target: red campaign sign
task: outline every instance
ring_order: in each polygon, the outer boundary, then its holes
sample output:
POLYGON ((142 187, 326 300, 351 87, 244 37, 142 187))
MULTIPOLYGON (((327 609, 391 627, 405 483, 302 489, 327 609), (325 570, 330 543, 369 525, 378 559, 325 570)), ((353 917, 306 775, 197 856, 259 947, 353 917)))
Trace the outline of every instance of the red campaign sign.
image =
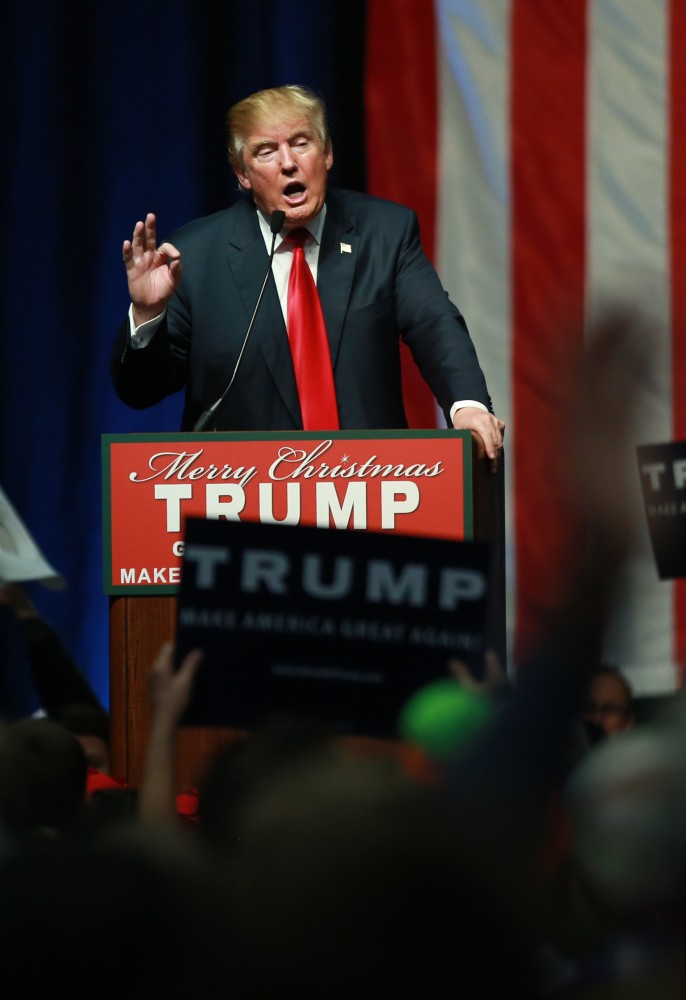
POLYGON ((363 530, 456 540, 472 537, 470 432, 434 431, 378 432, 201 434, 103 435, 104 559, 105 593, 176 593, 180 579, 185 519, 190 516, 363 530))

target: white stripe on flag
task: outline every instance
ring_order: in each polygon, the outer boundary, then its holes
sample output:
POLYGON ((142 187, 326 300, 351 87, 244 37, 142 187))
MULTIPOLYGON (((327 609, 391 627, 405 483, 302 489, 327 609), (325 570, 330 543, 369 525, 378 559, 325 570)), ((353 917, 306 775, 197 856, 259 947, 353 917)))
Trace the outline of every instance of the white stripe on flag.
MULTIPOLYGON (((667 70, 667 0, 592 0, 589 9, 588 103, 587 116, 587 215, 588 221, 586 314, 590 322, 608 302, 634 303, 649 316, 655 335, 655 377, 640 397, 636 443, 670 441, 672 433, 667 178, 668 127, 667 70)), ((622 668, 639 694, 674 690, 676 676, 673 661, 674 615, 672 585, 658 579, 645 521, 637 471, 633 499, 641 540, 621 582, 615 617, 607 637, 604 658, 622 668)))
MULTIPOLYGON (((438 99, 438 178, 436 259, 439 272, 448 291, 465 316, 487 379, 496 412, 507 424, 506 441, 509 448, 514 442, 511 395, 509 220, 509 0, 436 0, 438 99)), ((515 568, 512 519, 512 462, 506 462, 506 512, 508 623, 510 649, 515 621, 515 568)))

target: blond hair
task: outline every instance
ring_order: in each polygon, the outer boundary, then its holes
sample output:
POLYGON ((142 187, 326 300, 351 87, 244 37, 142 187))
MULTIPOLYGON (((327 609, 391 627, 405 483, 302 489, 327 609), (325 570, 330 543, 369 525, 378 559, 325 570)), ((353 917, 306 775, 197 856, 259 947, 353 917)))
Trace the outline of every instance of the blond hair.
POLYGON ((233 169, 244 167, 243 153, 248 135, 257 124, 278 116, 298 114, 306 118, 315 130, 325 151, 329 146, 330 140, 324 100, 311 89, 299 85, 287 85, 279 87, 261 90, 234 104, 227 113, 228 138, 228 160, 233 169))

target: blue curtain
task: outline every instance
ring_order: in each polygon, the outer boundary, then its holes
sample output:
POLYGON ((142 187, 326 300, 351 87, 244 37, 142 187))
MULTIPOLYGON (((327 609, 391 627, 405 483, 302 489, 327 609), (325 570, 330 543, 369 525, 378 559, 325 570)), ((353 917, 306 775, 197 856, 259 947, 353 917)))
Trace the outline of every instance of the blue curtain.
POLYGON ((364 0, 301 0, 297 7, 274 0, 253 0, 249 3, 135 0, 131 4, 69 0, 26 3, 10 0, 3 17, 3 101, 6 177, 2 188, 3 220, 0 482, 51 562, 68 578, 69 589, 55 595, 35 585, 29 591, 43 617, 54 626, 106 705, 108 700, 108 604, 102 586, 100 434, 176 430, 180 424, 180 394, 149 411, 130 412, 117 400, 109 382, 109 360, 114 334, 128 306, 120 245, 147 211, 156 211, 161 237, 190 219, 229 206, 236 185, 225 159, 225 111, 233 102, 260 88, 297 81, 322 91, 329 106, 336 157, 333 182, 364 190, 363 72, 364 0))

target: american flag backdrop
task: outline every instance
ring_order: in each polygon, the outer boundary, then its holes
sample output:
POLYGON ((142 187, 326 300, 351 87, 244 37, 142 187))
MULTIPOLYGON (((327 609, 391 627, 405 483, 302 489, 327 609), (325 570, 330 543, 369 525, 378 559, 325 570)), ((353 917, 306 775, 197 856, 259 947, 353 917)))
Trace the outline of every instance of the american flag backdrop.
MULTIPOLYGON (((498 415, 506 420, 508 628, 514 659, 530 631, 529 612, 559 570, 554 554, 568 526, 562 523, 547 459, 557 448, 550 413, 566 373, 561 368, 571 337, 580 350, 590 325, 606 303, 619 300, 647 311, 655 334, 656 368, 641 396, 636 444, 686 439, 686 309, 682 289, 686 272, 686 2, 677 0, 368 0, 366 83, 369 192, 412 205, 419 213, 424 244, 452 297, 466 315, 498 415)), ((624 574, 603 657, 624 670, 638 694, 659 694, 676 688, 686 659, 686 594, 683 582, 659 581, 642 512, 637 471, 635 499, 641 536, 624 574)), ((411 419, 416 426, 432 426, 433 406, 410 375, 411 419)))

